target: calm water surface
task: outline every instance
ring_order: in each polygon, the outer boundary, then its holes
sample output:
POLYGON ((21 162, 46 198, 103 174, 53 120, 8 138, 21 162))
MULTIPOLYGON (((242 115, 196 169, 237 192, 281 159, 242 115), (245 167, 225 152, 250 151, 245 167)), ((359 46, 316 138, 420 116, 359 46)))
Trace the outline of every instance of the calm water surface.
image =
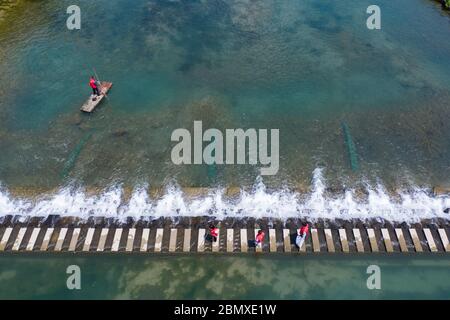
POLYGON ((141 256, 109 255, 102 256, 38 255, 20 256, 4 255, 0 256, 0 298, 5 299, 196 299, 450 299, 450 258, 443 256, 303 256, 213 256, 141 256), (71 291, 66 288, 66 267, 75 264, 81 268, 81 291, 71 291), (368 276, 366 272, 368 265, 378 265, 381 270, 381 290, 368 290, 366 284, 368 276))

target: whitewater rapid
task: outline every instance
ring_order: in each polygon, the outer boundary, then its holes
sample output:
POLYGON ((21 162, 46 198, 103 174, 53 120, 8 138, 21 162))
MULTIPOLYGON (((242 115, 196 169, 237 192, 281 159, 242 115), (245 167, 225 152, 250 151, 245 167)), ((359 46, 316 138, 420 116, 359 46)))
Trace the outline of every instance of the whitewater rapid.
POLYGON ((158 218, 163 217, 178 217, 213 216, 220 220, 229 217, 277 218, 284 220, 290 218, 306 218, 313 221, 317 219, 342 219, 346 220, 359 219, 381 219, 396 222, 406 222, 411 223, 426 219, 440 218, 449 219, 450 215, 443 210, 450 207, 450 196, 434 197, 429 191, 417 188, 413 191, 399 193, 394 199, 381 185, 374 188, 367 188, 367 196, 363 199, 357 197, 354 190, 347 190, 340 195, 326 196, 326 183, 321 169, 316 169, 313 173, 311 193, 303 194, 288 190, 269 192, 262 181, 258 180, 252 191, 241 190, 236 197, 231 198, 226 195, 226 189, 209 190, 206 194, 196 197, 188 196, 181 187, 169 186, 162 196, 154 198, 150 198, 147 186, 136 187, 127 201, 123 201, 124 190, 117 185, 99 194, 88 194, 85 190, 66 187, 51 195, 42 196, 37 199, 16 198, 11 195, 6 188, 2 188, 0 194, 0 216, 13 215, 25 217, 45 217, 51 215, 69 216, 84 219, 91 217, 104 217, 124 220, 129 217, 137 219, 144 217, 158 218))

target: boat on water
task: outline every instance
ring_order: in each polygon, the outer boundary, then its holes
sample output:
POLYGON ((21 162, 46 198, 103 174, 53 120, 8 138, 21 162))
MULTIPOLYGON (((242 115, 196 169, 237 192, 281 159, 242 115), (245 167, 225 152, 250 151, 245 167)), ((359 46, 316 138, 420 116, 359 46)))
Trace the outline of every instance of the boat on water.
POLYGON ((89 98, 82 106, 80 110, 87 113, 92 113, 95 109, 100 103, 107 94, 111 88, 113 84, 114 83, 110 82, 109 82, 104 81, 100 82, 100 95, 96 96, 97 95, 92 94, 89 98))

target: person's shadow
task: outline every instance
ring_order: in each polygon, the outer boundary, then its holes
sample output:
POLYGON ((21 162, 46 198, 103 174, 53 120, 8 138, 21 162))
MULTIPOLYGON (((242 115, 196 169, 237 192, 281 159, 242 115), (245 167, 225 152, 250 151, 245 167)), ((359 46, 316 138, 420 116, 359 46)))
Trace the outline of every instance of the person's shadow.
POLYGON ((214 240, 211 234, 206 234, 204 238, 205 238, 205 241, 213 243, 211 242, 214 242, 218 241, 218 239, 215 240, 217 241, 214 241, 214 240))

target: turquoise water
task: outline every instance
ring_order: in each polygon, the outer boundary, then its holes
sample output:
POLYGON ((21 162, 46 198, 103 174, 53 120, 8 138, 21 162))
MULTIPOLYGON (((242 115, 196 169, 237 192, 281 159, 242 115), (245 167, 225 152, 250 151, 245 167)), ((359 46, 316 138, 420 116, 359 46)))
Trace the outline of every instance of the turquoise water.
POLYGON ((450 299, 450 258, 443 256, 304 256, 198 256, 189 256, 177 257, 172 256, 104 255, 83 256, 63 255, 36 255, 24 256, 0 255, 0 299, 295 299, 450 299), (69 265, 78 265, 81 271, 81 290, 68 290, 66 286, 67 277, 66 270, 69 265), (368 276, 367 269, 371 265, 379 265, 381 273, 381 290, 369 290, 366 284, 368 276))
MULTIPOLYGON (((70 183, 101 188, 122 184, 129 187, 146 184, 158 187, 178 183, 183 186, 251 186, 257 179, 258 169, 247 165, 210 168, 203 166, 174 166, 170 160, 170 135, 175 128, 192 128, 193 120, 202 120, 205 128, 280 128, 280 171, 276 176, 263 178, 266 185, 274 189, 309 186, 314 169, 323 168, 316 176, 332 191, 380 184, 391 190, 450 184, 450 128, 450 19, 433 0, 377 0, 382 12, 382 31, 370 31, 365 27, 369 0, 243 1, 239 0, 177 1, 149 0, 78 0, 82 13, 82 30, 66 30, 66 10, 72 0, 17 1, 18 5, 0 16, 0 215, 32 212, 36 214, 90 214, 118 216, 122 194, 95 198, 63 194, 48 202, 40 202, 31 210, 4 192, 4 188, 23 190, 58 189, 70 183), (92 116, 81 114, 79 108, 91 92, 87 84, 94 67, 101 79, 115 82, 109 98, 92 116), (350 159, 342 130, 344 122, 354 145, 355 158, 350 159), (354 172, 351 166, 355 159, 359 168, 354 172)), ((105 298, 266 299, 448 299, 450 291, 449 258, 440 256, 305 256, 193 256, 189 257, 108 255, 102 256, 0 255, 0 298, 45 299, 105 298), (66 268, 73 263, 82 268, 82 291, 69 291, 66 287, 66 268), (382 269, 382 290, 368 290, 366 268, 375 263, 382 269)), ((355 217, 375 214, 390 218, 412 219, 430 211, 441 213, 449 205, 424 196, 394 206, 387 195, 370 197, 366 205, 358 206, 345 195, 344 201, 326 202, 320 191, 309 202, 257 193, 245 198, 230 211, 252 215, 300 216, 311 209, 316 215, 355 217)), ((209 199, 193 203, 186 211, 180 198, 171 195, 154 209, 145 196, 137 197, 126 214, 136 215, 179 213, 193 215, 215 212, 217 203, 209 199)))
POLYGON ((316 1, 170 1, 150 0, 126 1, 78 1, 82 11, 82 30, 70 31, 65 28, 66 10, 71 1, 50 0, 45 2, 23 1, 0 20, 0 75, 0 183, 8 188, 21 187, 58 188, 74 180, 84 185, 102 187, 123 183, 131 187, 144 183, 162 187, 174 180, 183 186, 252 185, 260 171, 249 165, 219 167, 211 180, 207 166, 174 166, 170 160, 170 133, 177 128, 192 128, 193 120, 203 120, 204 127, 229 128, 280 128, 280 171, 276 176, 264 178, 264 183, 275 188, 285 185, 309 185, 313 170, 321 166, 331 187, 353 186, 380 183, 390 188, 448 184, 450 148, 450 110, 448 106, 450 75, 450 19, 432 0, 381 0, 376 3, 382 8, 382 31, 370 31, 366 27, 368 0, 316 1), (94 67, 101 79, 115 82, 110 97, 92 116, 80 114, 79 108, 90 93, 87 81, 94 67), (342 122, 347 123, 355 144, 359 167, 357 172, 352 172, 342 132, 342 122), (64 170, 73 152, 91 129, 96 131, 83 147, 66 178, 64 170))

